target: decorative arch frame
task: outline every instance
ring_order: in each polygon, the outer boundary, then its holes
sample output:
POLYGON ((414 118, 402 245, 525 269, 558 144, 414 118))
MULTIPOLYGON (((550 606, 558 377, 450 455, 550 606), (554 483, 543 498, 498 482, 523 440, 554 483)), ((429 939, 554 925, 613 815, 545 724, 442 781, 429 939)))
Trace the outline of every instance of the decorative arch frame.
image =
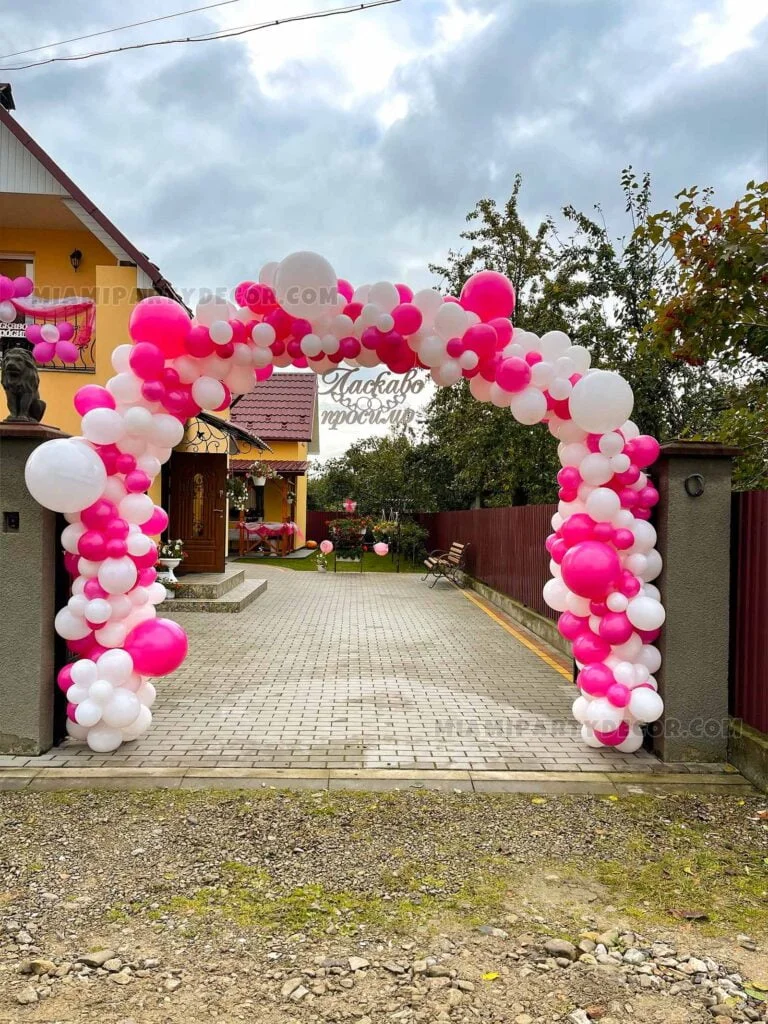
MULTIPOLYGON (((385 366, 395 374, 422 367, 440 388, 467 379, 474 399, 507 408, 521 425, 545 424, 558 443, 560 500, 546 544, 552 577, 544 587, 545 602, 559 612, 558 629, 571 643, 579 671, 573 711, 587 745, 633 752, 643 743, 642 725, 659 719, 663 709, 654 675, 662 661, 655 643, 666 616, 654 581, 662 569, 650 513, 659 496, 646 471, 658 456, 659 444, 632 423, 633 394, 630 385, 616 372, 592 368, 589 351, 558 330, 539 336, 512 325, 515 297, 511 281, 495 271, 483 271, 468 279, 458 298, 384 281, 354 289, 317 253, 299 252, 262 267, 257 282, 242 282, 234 291, 234 304, 213 295, 199 302, 193 319, 179 303, 163 297, 145 299, 134 308, 129 325, 130 340, 111 354, 115 374, 104 386, 89 384, 78 391, 73 402, 82 419, 82 437, 46 441, 28 459, 25 480, 34 498, 69 520, 61 538, 73 595, 56 616, 55 627, 77 659, 60 670, 57 683, 67 696, 68 735, 104 753, 144 734, 151 726, 156 678, 177 670, 187 655, 188 639, 179 625, 156 614, 166 592, 156 578, 157 539, 169 520, 147 493, 193 415, 226 409, 234 395, 249 392, 277 368, 298 367, 322 373, 338 365, 385 366)), ((0 309, 28 299, 30 281, 0 279, 0 309)))

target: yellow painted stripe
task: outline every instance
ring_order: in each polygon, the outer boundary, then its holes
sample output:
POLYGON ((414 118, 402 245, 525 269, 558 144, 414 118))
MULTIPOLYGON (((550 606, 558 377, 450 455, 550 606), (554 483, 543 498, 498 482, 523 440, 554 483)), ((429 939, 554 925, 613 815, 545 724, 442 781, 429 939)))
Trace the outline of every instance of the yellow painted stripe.
POLYGON ((465 590, 458 590, 464 597, 480 609, 525 647, 534 653, 543 661, 571 683, 573 674, 568 671, 539 646, 517 631, 476 597, 465 590))

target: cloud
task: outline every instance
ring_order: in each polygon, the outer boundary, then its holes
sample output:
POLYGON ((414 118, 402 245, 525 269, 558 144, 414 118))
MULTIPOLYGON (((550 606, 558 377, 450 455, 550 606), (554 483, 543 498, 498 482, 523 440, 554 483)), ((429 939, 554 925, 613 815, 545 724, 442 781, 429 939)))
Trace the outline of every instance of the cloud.
MULTIPOLYGON (((624 229, 618 174, 626 164, 652 173, 657 205, 668 205, 676 191, 690 184, 713 185, 722 200, 734 199, 751 176, 767 177, 763 54, 768 43, 768 0, 746 4, 727 0, 467 0, 407 0, 378 10, 275 28, 231 41, 153 49, 12 74, 20 122, 179 289, 226 287, 256 275, 262 263, 303 247, 326 253, 340 274, 357 283, 380 279, 406 280, 418 287, 433 283, 427 266, 458 244, 467 211, 485 194, 505 200, 516 172, 523 173, 522 208, 531 224, 571 203, 587 211, 599 202, 617 233, 624 229)), ((148 16, 138 0, 103 0, 68 8, 65 28, 56 0, 42 0, 4 13, 0 41, 6 53, 46 39, 66 38, 148 16)), ((245 24, 329 6, 326 0, 245 0, 185 19, 68 46, 69 53, 88 47, 245 24)))

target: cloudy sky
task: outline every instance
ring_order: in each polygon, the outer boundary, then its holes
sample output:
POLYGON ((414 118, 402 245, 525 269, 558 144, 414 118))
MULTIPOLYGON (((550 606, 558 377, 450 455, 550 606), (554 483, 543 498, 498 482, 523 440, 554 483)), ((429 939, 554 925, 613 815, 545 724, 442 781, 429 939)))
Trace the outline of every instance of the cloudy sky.
MULTIPOLYGON (((622 228, 618 174, 625 165, 652 172, 658 205, 667 205, 677 190, 693 183, 714 185, 723 200, 735 197, 751 177, 768 178, 768 131, 765 54, 768 50, 768 0, 403 0, 376 10, 274 28, 226 41, 170 46, 0 74, 14 85, 18 120, 179 289, 229 287, 256 274, 262 263, 303 247, 322 251, 352 283, 383 279, 432 284, 427 265, 456 245, 466 212, 485 194, 505 199, 516 171, 524 177, 523 210, 532 223, 570 203, 585 209, 599 201, 618 234, 622 228)), ((95 0, 79 5, 37 0, 2 12, 0 42, 5 54, 211 2, 207 0, 95 0)), ((57 54, 199 33, 339 6, 343 0, 233 0, 203 13, 64 46, 57 54)), ((326 454, 345 445, 329 436, 326 454)), ((44 58, 54 52, 43 50, 24 59, 44 58)), ((24 61, 0 58, 0 68, 24 61)))

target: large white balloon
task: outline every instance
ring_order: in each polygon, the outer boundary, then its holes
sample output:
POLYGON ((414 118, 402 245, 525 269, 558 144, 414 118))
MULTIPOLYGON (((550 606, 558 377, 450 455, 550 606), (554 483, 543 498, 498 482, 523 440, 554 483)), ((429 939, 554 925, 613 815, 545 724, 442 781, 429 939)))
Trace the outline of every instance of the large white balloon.
POLYGON ((275 293, 281 307, 293 316, 313 321, 324 313, 334 313, 337 308, 337 276, 335 270, 325 258, 314 252, 302 251, 289 255, 279 264, 275 273, 274 284, 275 293))
POLYGON ((141 704, 136 694, 126 689, 121 688, 115 690, 113 696, 104 707, 102 718, 105 724, 114 728, 122 729, 133 723, 140 713, 141 704))
POLYGON ((98 582, 108 594, 125 594, 135 585, 137 577, 137 567, 131 558, 127 556, 119 558, 107 558, 101 563, 98 573, 98 582))
POLYGON ((579 380, 574 387, 569 400, 569 406, 572 418, 581 427, 589 432, 601 434, 621 427, 631 414, 633 406, 633 394, 630 386, 620 375, 611 371, 595 370, 588 373, 579 380))
POLYGON ((650 597, 640 595, 629 601, 626 613, 629 620, 636 628, 645 631, 650 631, 660 628, 665 620, 665 611, 660 602, 650 597))
POLYGON ((153 422, 149 437, 152 444, 164 448, 173 448, 181 441, 184 435, 184 425, 172 415, 163 413, 155 413, 153 417, 153 422))
POLYGON ((78 443, 70 438, 61 438, 48 441, 36 448, 28 458, 25 469, 25 481, 30 494, 41 505, 56 512, 69 513, 79 512, 91 505, 102 495, 107 479, 106 468, 98 454, 88 444, 78 443))
POLYGON ((464 332, 467 328, 467 314, 458 303, 448 302, 443 304, 437 312, 434 319, 434 329, 438 336, 447 342, 454 338, 463 336, 464 332))
POLYGON ((125 433, 125 427, 122 416, 115 410, 107 408, 97 408, 88 412, 83 416, 81 425, 83 434, 88 440, 95 444, 113 444, 120 440, 125 433))
POLYGON ((510 404, 510 410, 517 421, 525 425, 533 425, 539 422, 547 412, 547 402, 542 392, 533 387, 528 387, 513 395, 510 404))
POLYGON ((110 727, 101 723, 88 730, 86 741, 89 748, 95 752, 102 753, 110 752, 116 750, 124 739, 121 730, 110 727))
POLYGON ((192 396, 195 402, 204 409, 212 410, 221 406, 224 401, 226 393, 224 386, 220 381, 212 377, 204 376, 200 376, 192 385, 192 396))

